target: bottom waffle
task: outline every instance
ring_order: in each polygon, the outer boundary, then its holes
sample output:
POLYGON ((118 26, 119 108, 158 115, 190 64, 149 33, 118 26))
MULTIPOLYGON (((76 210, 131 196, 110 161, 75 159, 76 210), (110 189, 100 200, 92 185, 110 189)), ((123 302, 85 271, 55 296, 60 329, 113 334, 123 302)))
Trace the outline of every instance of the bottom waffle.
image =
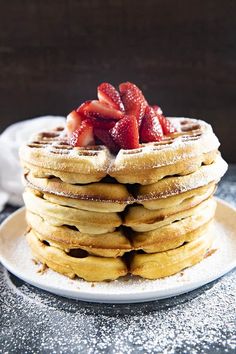
POLYGON ((139 253, 134 254, 131 260, 130 267, 130 271, 133 275, 137 275, 149 279, 155 279, 173 275, 186 268, 194 265, 202 260, 205 256, 210 247, 212 246, 213 240, 212 232, 207 232, 200 237, 193 241, 185 244, 175 249, 163 252, 151 254, 139 253))
POLYGON ((79 250, 73 250, 68 254, 64 251, 56 247, 51 246, 47 243, 39 240, 35 232, 31 230, 26 236, 29 245, 34 256, 35 260, 39 261, 55 271, 71 278, 77 276, 88 281, 97 281, 114 280, 127 274, 128 270, 125 261, 121 258, 111 258, 91 256, 87 252, 79 250))
POLYGON ((71 278, 77 276, 88 281, 97 281, 114 280, 129 273, 149 279, 155 279, 172 275, 201 261, 211 246, 213 239, 211 231, 205 232, 198 238, 179 247, 168 251, 150 254, 145 253, 142 251, 133 252, 123 257, 112 258, 104 257, 99 257, 91 255, 87 252, 79 249, 71 250, 68 253, 61 249, 39 239, 37 233, 32 230, 25 236, 35 259, 57 272, 65 275, 71 278))

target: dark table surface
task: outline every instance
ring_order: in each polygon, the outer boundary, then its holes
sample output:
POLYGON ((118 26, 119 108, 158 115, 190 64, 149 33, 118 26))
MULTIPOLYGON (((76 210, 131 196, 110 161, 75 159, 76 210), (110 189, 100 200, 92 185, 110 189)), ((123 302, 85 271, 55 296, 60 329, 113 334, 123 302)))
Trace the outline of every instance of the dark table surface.
MULTIPOLYGON (((125 305, 95 304, 71 300, 53 295, 33 287, 18 279, 7 271, 0 264, 0 353, 155 353, 235 353, 236 345, 236 333, 235 329, 236 319, 236 270, 232 271, 220 279, 187 294, 169 299, 145 303, 125 305)), ((231 165, 219 188, 216 195, 236 206, 236 165, 231 165)), ((16 209, 8 205, 0 215, 0 222, 16 209)))

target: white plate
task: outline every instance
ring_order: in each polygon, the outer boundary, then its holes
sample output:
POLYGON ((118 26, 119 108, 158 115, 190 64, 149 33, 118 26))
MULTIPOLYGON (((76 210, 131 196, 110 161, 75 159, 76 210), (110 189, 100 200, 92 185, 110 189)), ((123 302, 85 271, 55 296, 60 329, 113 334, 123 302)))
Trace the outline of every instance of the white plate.
POLYGON ((0 231, 0 260, 5 267, 12 273, 27 282, 37 287, 58 295, 85 301, 109 303, 123 303, 144 302, 171 297, 191 291, 220 277, 233 269, 236 265, 236 209, 221 200, 217 199, 217 209, 215 221, 216 227, 216 240, 213 246, 217 251, 198 264, 181 272, 176 275, 157 280, 145 280, 138 277, 127 276, 121 279, 112 282, 94 283, 90 283, 80 279, 72 280, 49 269, 43 274, 38 273, 39 266, 33 263, 31 254, 23 234, 26 230, 25 213, 25 208, 21 208, 6 219, 1 226, 0 231))

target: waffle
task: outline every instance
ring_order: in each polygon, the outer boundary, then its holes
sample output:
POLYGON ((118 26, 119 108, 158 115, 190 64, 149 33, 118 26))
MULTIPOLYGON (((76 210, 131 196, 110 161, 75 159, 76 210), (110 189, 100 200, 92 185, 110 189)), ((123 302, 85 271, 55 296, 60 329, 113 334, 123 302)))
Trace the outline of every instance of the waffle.
POLYGON ((199 211, 191 216, 185 218, 160 227, 151 231, 145 232, 134 232, 132 238, 133 250, 142 250, 146 253, 152 253, 161 252, 177 248, 187 242, 191 242, 199 237, 208 230, 211 224, 214 217, 215 209, 214 207, 212 208, 207 208, 199 211))
POLYGON ((69 225, 75 227, 82 232, 87 233, 91 233, 100 234, 109 232, 113 232, 115 229, 121 225, 122 221, 120 217, 117 213, 98 213, 59 205, 46 200, 42 196, 40 192, 36 192, 28 188, 23 194, 23 198, 27 209, 36 214, 41 216, 51 224, 56 226, 69 225))
POLYGON ((213 236, 211 231, 205 233, 198 238, 177 248, 163 252, 151 254, 139 253, 135 253, 131 261, 130 266, 130 272, 134 275, 138 275, 144 278, 151 279, 155 279, 164 277, 172 275, 176 273, 201 261, 205 256, 207 252, 211 246, 213 242, 213 236))
POLYGON ((39 240, 36 234, 32 230, 25 236, 35 259, 35 260, 47 265, 50 268, 71 278, 77 276, 89 281, 95 281, 114 280, 121 276, 127 275, 127 268, 126 264, 122 258, 111 258, 99 257, 88 255, 85 251, 68 254, 64 251, 56 247, 50 246, 39 240))
POLYGON ((184 196, 184 192, 194 190, 207 185, 213 182, 217 183, 225 173, 227 169, 227 164, 218 153, 217 158, 212 164, 208 165, 203 165, 196 171, 188 175, 182 176, 177 176, 167 177, 151 185, 143 186, 137 186, 136 199, 141 201, 144 206, 149 209, 156 209, 159 203, 159 199, 165 199, 171 201, 175 199, 167 199, 170 197, 177 196, 184 196))
POLYGON ((134 199, 128 191, 127 186, 117 183, 107 183, 97 182, 89 184, 79 185, 75 185, 63 182, 58 178, 49 178, 51 179, 34 177, 30 172, 24 175, 24 184, 28 187, 43 192, 47 199, 55 203, 74 207, 85 210, 89 210, 99 212, 122 212, 128 204, 134 203, 134 199))
POLYGON ((100 181, 108 175, 114 178, 121 183, 137 183, 145 185, 153 183, 167 176, 174 175, 185 175, 194 172, 203 164, 209 164, 213 162, 216 156, 219 145, 219 141, 214 134, 210 125, 200 120, 196 120, 187 118, 169 118, 179 127, 178 132, 166 137, 160 142, 142 144, 139 149, 125 150, 120 150, 116 157, 110 154, 109 150, 103 146, 97 146, 85 148, 74 148, 68 144, 63 128, 59 128, 55 131, 39 133, 29 144, 23 146, 20 150, 20 157, 23 165, 26 172, 30 171, 35 177, 59 177, 63 182, 74 184, 78 183, 83 184, 100 181))
POLYGON ((34 176, 39 177, 52 177, 52 176, 60 178, 62 181, 70 183, 88 183, 100 181, 105 176, 110 163, 111 155, 109 151, 106 147, 102 146, 83 148, 74 148, 68 144, 68 140, 64 133, 64 127, 59 127, 53 131, 43 132, 34 137, 34 138, 29 144, 25 145, 20 148, 20 157, 25 170, 27 171, 31 171, 34 176))
POLYGON ((123 225, 132 228, 132 230, 139 232, 143 232, 150 231, 177 221, 190 216, 194 215, 200 211, 205 210, 209 208, 215 209, 215 200, 211 197, 194 206, 191 207, 191 199, 189 202, 188 200, 177 207, 155 210, 148 210, 141 206, 135 206, 129 209, 125 217, 123 225))

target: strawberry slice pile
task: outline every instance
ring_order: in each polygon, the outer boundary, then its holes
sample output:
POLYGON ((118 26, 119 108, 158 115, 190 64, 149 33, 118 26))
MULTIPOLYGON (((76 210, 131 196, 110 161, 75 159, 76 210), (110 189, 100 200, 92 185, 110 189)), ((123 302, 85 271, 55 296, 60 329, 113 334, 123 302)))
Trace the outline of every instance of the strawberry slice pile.
POLYGON ((107 146, 113 153, 117 153, 121 149, 134 149, 139 147, 140 143, 145 143, 154 142, 162 140, 164 135, 173 134, 176 130, 169 120, 164 116, 160 107, 156 105, 151 107, 146 100, 141 90, 131 82, 126 82, 119 85, 119 92, 115 87, 108 83, 103 83, 98 86, 97 91, 98 100, 93 100, 85 102, 75 110, 72 111, 67 117, 66 128, 69 141, 72 146, 83 147, 99 144, 107 146))

